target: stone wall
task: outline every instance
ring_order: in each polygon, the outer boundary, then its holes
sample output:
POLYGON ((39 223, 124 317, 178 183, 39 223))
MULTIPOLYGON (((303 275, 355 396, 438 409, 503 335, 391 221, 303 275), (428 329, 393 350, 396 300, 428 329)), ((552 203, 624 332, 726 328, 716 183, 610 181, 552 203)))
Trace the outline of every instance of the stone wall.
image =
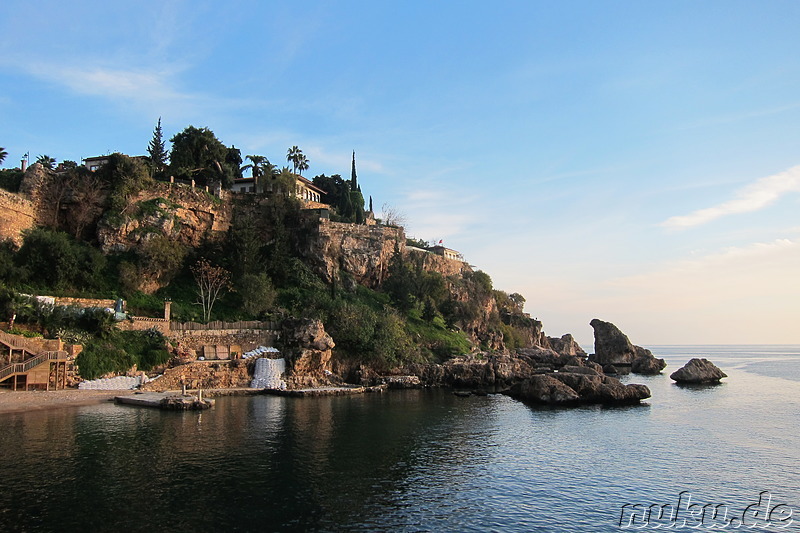
MULTIPOLYGON (((115 309, 116 301, 112 299, 95 299, 81 298, 59 297, 54 297, 55 306, 76 306, 82 308, 108 308, 115 309)), ((124 301, 123 303, 123 309, 124 307, 124 301)))
POLYGON ((36 225, 35 205, 31 201, 18 195, 0 189, 0 240, 10 239, 19 246, 22 242, 22 232, 36 225))
POLYGON ((190 389, 205 389, 250 387, 253 374, 254 360, 215 361, 200 361, 182 365, 166 370, 161 378, 150 381, 142 386, 140 390, 153 391, 180 390, 183 382, 190 389))
POLYGON ((228 347, 229 353, 234 346, 239 348, 239 356, 243 353, 254 349, 260 346, 273 346, 278 337, 278 332, 271 330, 208 330, 170 331, 168 337, 173 340, 179 342, 184 349, 193 350, 199 355, 205 346, 221 346, 228 347))
POLYGON ((140 317, 130 317, 130 319, 118 323, 118 328, 125 331, 142 331, 150 329, 156 329, 164 335, 169 336, 170 332, 169 325, 170 321, 162 318, 140 317))

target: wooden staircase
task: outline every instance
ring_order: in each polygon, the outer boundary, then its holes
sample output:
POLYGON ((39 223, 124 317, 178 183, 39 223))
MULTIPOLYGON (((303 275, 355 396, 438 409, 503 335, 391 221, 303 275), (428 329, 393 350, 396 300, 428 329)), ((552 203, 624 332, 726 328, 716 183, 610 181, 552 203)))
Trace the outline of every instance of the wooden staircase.
POLYGON ((13 359, 16 351, 18 357, 22 358, 22 362, 13 362, 0 367, 0 387, 6 387, 11 388, 15 391, 20 390, 42 389, 46 390, 66 388, 66 369, 68 354, 64 351, 46 351, 39 353, 36 344, 22 337, 0 332, 0 345, 4 346, 9 352, 9 360, 13 359))

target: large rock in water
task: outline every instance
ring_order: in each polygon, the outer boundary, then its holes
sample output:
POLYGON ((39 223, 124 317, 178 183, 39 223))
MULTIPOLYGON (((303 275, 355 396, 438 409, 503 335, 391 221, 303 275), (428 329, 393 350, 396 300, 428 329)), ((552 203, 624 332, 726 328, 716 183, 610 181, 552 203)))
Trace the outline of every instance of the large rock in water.
POLYGON ((696 384, 713 383, 717 383, 723 378, 728 377, 725 373, 711 362, 704 358, 693 358, 683 367, 671 374, 670 378, 679 383, 696 384))
POLYGON ((651 396, 648 386, 635 384, 625 385, 615 378, 596 373, 587 373, 585 368, 580 372, 566 372, 562 371, 541 375, 535 375, 513 386, 506 394, 516 399, 536 403, 551 405, 610 404, 634 404, 651 396))
POLYGON ((643 374, 659 374, 666 366, 666 362, 662 359, 655 358, 650 350, 632 344, 626 335, 619 330, 614 324, 597 319, 593 319, 590 323, 594 331, 595 345, 595 353, 589 359, 603 366, 609 365, 626 366, 630 365, 632 372, 643 374))

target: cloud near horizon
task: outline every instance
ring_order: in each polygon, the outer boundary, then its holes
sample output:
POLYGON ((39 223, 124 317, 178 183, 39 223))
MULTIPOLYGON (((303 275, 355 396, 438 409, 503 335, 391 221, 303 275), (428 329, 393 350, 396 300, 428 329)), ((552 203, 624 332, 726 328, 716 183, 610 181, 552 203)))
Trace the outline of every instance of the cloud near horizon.
POLYGON ((687 215, 672 216, 659 225, 668 229, 683 229, 704 224, 725 216, 750 212, 765 208, 787 193, 800 192, 800 165, 777 174, 761 178, 737 191, 735 198, 715 206, 697 210, 687 215))

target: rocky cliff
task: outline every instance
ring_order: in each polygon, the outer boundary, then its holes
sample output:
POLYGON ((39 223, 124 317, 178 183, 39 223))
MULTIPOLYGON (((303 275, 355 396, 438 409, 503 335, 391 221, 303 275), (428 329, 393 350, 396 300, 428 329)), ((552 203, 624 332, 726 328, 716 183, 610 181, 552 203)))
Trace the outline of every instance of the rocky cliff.
POLYGON ((335 279, 340 271, 347 273, 359 284, 375 289, 386 279, 390 261, 396 249, 403 250, 405 246, 405 236, 402 228, 371 226, 332 222, 326 219, 309 216, 303 219, 301 231, 306 233, 305 238, 299 240, 299 252, 306 262, 328 283, 335 279))
POLYGON ((205 241, 223 238, 230 226, 232 215, 232 204, 210 195, 203 190, 184 185, 161 183, 156 183, 153 187, 140 192, 133 198, 129 209, 120 215, 107 213, 98 225, 97 238, 104 252, 120 252, 134 248, 156 235, 163 235, 180 244, 191 247, 197 247, 205 241))
POLYGON ((632 344, 626 335, 619 330, 614 324, 597 319, 593 319, 590 323, 594 331, 595 343, 595 353, 589 358, 605 367, 614 366, 618 370, 629 367, 632 372, 643 374, 659 374, 666 366, 666 362, 662 359, 655 358, 650 350, 632 344))

